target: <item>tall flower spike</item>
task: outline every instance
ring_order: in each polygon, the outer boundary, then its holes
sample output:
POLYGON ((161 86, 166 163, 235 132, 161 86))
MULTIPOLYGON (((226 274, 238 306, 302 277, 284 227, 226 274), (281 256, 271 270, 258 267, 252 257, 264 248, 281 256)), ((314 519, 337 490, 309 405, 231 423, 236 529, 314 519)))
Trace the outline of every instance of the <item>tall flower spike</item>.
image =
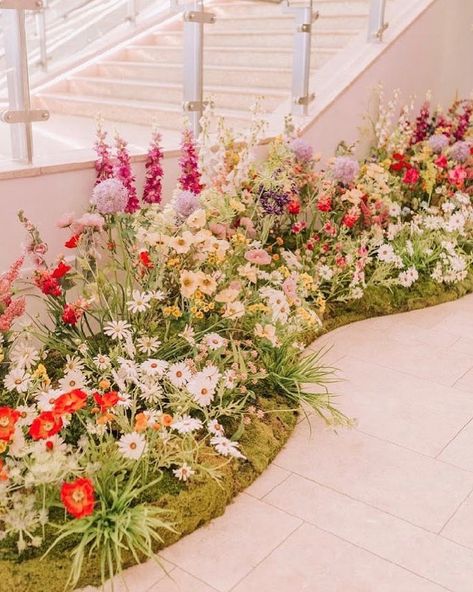
POLYGON ((116 163, 114 172, 115 178, 119 180, 124 185, 128 192, 128 202, 125 209, 126 213, 135 213, 140 207, 135 184, 135 178, 132 171, 130 156, 127 149, 127 142, 116 132, 115 138, 116 148, 116 163))
POLYGON ((163 153, 161 147, 161 136, 157 130, 153 128, 152 136, 145 165, 146 172, 145 179, 145 183, 143 193, 143 201, 147 203, 160 203, 162 196, 162 183, 163 171, 161 162, 163 157, 163 153))
POLYGON ((203 187, 201 183, 201 174, 199 170, 197 149, 196 148, 192 131, 188 127, 183 131, 181 146, 181 156, 179 162, 181 173, 179 179, 179 183, 182 190, 186 191, 190 191, 197 195, 202 191, 203 187))
POLYGON ((113 177, 113 164, 109 145, 106 141, 107 133, 103 128, 103 123, 101 119, 97 120, 95 149, 97 156, 95 163, 96 175, 96 184, 100 183, 100 182, 113 177))

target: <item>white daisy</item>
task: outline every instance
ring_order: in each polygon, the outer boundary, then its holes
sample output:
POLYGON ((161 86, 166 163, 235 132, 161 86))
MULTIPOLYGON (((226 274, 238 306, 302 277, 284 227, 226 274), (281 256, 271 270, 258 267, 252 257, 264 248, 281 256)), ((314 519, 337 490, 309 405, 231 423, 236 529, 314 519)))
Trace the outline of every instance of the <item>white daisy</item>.
POLYGON ((199 372, 191 378, 187 385, 187 389, 197 403, 203 406, 208 406, 212 401, 214 397, 216 388, 216 382, 201 372, 199 372))
POLYGON ((36 395, 36 401, 38 408, 42 411, 51 411, 57 398, 65 392, 60 389, 50 389, 40 393, 36 395))
POLYGON ((108 336, 114 340, 120 340, 124 339, 128 336, 131 336, 131 325, 127 322, 123 320, 117 321, 111 321, 105 325, 104 330, 104 334, 108 336))
POLYGON ((181 434, 189 433, 198 430, 202 429, 202 421, 196 418, 193 418, 189 415, 183 415, 183 416, 174 420, 172 424, 172 428, 176 430, 181 434))
POLYGON ((212 350, 216 350, 227 346, 228 340, 215 333, 210 333, 204 337, 203 342, 208 348, 212 350))
POLYGON ((32 406, 21 405, 16 407, 17 411, 21 414, 16 424, 20 427, 29 426, 37 415, 35 408, 32 406))
POLYGON ((223 426, 215 419, 208 421, 207 428, 209 432, 210 433, 215 436, 223 436, 225 435, 223 426))
POLYGON ((147 293, 150 297, 150 299, 153 299, 158 301, 162 301, 165 299, 166 295, 163 291, 159 290, 155 290, 157 291, 148 291, 147 293))
POLYGON ((185 362, 179 362, 174 364, 169 367, 167 373, 167 377, 172 384, 176 387, 181 387, 185 385, 191 379, 192 375, 189 368, 185 362))
POLYGON ((86 377, 79 371, 71 371, 66 374, 59 382, 59 386, 63 391, 71 391, 71 390, 84 388, 86 385, 86 377))
POLYGON ((68 355, 66 357, 66 362, 64 366, 64 370, 67 372, 77 371, 81 372, 83 369, 84 365, 82 360, 76 356, 72 356, 68 355))
POLYGON ((173 473, 176 478, 181 481, 185 482, 196 473, 195 472, 187 463, 184 463, 183 465, 178 468, 173 470, 173 473))
POLYGON ((218 453, 226 457, 230 456, 236 458, 243 459, 247 458, 239 451, 239 444, 228 439, 228 438, 219 435, 212 438, 210 444, 214 446, 218 453))
POLYGON ((162 386, 154 381, 148 382, 143 382, 139 384, 140 391, 140 397, 149 404, 154 405, 163 398, 163 390, 162 386))
POLYGON ((180 334, 179 332, 179 337, 181 337, 191 345, 195 345, 195 333, 194 329, 190 326, 186 325, 184 329, 180 334))
POLYGON ((103 371, 111 367, 111 363, 110 359, 107 355, 103 354, 99 354, 93 358, 93 361, 96 366, 99 370, 103 371))
POLYGON ((23 368, 14 368, 5 376, 4 383, 5 388, 9 391, 13 391, 15 390, 19 393, 25 393, 27 392, 31 382, 31 378, 29 374, 27 374, 23 368))
POLYGON ((132 294, 132 300, 127 302, 128 310, 134 314, 144 312, 150 307, 149 303, 151 299, 150 293, 146 292, 141 292, 138 290, 134 290, 132 294))
POLYGON ((145 437, 141 434, 136 432, 131 432, 131 433, 123 435, 118 442, 118 447, 120 452, 124 457, 128 459, 137 460, 145 453, 147 445, 145 437))
POLYGON ((160 348, 161 342, 158 338, 150 336, 142 336, 137 340, 138 350, 142 353, 148 355, 152 354, 160 348))
POLYGON ((142 372, 148 375, 153 376, 157 376, 161 377, 169 366, 168 362, 162 360, 156 359, 150 359, 141 363, 140 367, 142 372))
POLYGON ((39 360, 40 356, 38 350, 26 341, 22 341, 15 344, 11 351, 9 356, 11 361, 17 366, 29 369, 39 360))

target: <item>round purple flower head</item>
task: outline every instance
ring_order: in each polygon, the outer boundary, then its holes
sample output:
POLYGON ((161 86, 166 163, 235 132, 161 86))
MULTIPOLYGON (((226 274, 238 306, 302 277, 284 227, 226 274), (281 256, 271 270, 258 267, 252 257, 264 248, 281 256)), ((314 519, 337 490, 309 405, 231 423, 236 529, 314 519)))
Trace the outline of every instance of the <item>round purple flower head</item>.
POLYGON ((442 134, 434 134, 429 138, 428 143, 433 152, 438 153, 442 152, 442 150, 448 146, 449 142, 447 135, 442 134))
POLYGON ((290 147, 294 154, 297 160, 302 162, 306 162, 310 161, 313 157, 313 149, 311 145, 307 142, 301 138, 296 138, 291 142, 290 147))
POLYGON ((459 162, 464 162, 468 157, 470 153, 470 146, 469 142, 463 141, 458 141, 454 144, 453 144, 450 150, 451 157, 455 160, 459 162))
POLYGON ((353 158, 346 156, 340 156, 335 158, 332 168, 332 172, 333 178, 337 181, 346 185, 352 182, 357 176, 359 172, 359 165, 358 161, 353 158))
POLYGON ((94 205, 101 214, 112 214, 125 211, 128 201, 128 191, 121 181, 114 178, 109 178, 97 184, 94 188, 90 202, 94 205))
POLYGON ((177 215, 184 219, 188 217, 195 211, 199 208, 199 201, 197 196, 193 192, 185 190, 180 192, 175 199, 174 204, 174 209, 177 215))

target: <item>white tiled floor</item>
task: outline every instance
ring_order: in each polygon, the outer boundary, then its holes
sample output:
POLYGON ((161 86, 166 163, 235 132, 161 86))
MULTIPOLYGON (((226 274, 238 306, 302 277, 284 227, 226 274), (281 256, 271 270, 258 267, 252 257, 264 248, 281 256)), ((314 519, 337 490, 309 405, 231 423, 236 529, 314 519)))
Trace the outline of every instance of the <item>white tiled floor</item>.
POLYGON ((340 408, 358 420, 356 429, 332 432, 311 417, 312 430, 305 418, 273 465, 227 509, 226 514, 162 552, 168 575, 151 562, 126 573, 129 592, 442 592, 473 592, 473 377, 473 295, 456 302, 429 309, 356 323, 323 337, 320 343, 334 346, 330 355, 345 380, 337 385, 340 408))

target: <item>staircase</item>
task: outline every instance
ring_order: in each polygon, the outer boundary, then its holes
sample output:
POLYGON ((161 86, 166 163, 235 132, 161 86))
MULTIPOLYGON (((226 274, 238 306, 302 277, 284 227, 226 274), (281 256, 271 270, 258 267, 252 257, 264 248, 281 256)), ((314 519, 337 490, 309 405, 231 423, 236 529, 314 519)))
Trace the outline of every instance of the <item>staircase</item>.
MULTIPOLYGON (((99 112, 106 121, 149 126, 153 120, 164 130, 179 130, 182 125, 182 22, 180 18, 174 18, 131 39, 120 47, 44 86, 34 93, 35 106, 50 109, 52 116, 62 115, 92 118, 99 112)), ((238 127, 247 126, 250 116, 249 108, 259 96, 264 108, 269 113, 290 97, 292 71, 294 18, 283 11, 283 4, 250 0, 215 0, 208 2, 208 8, 217 15, 217 23, 205 27, 205 95, 214 101, 217 113, 226 117, 228 124, 238 127)), ((313 28, 312 73, 314 77, 322 67, 329 67, 330 59, 360 34, 366 34, 369 0, 318 0, 315 4, 320 16, 313 28)))

